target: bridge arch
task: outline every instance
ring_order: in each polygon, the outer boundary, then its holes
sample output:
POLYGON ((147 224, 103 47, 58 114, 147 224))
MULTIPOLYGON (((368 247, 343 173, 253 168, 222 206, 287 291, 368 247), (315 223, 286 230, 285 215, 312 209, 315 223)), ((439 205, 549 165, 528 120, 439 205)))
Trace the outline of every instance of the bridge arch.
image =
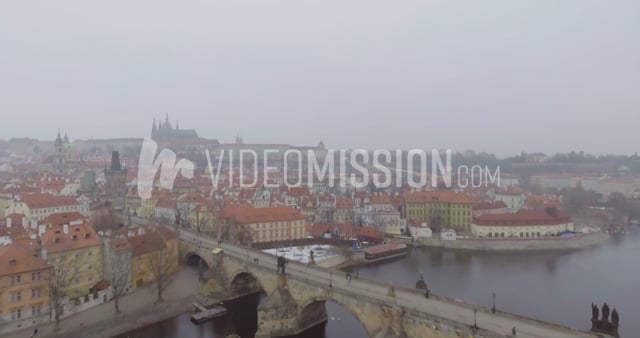
POLYGON ((327 302, 333 303, 345 310, 349 314, 354 317, 359 324, 362 331, 370 337, 373 337, 372 332, 367 328, 365 319, 361 317, 361 313, 351 306, 354 304, 348 304, 339 300, 335 297, 319 295, 307 299, 303 302, 300 303, 297 318, 297 324, 299 329, 312 327, 317 325, 324 321, 328 321, 332 319, 327 317, 327 302))
POLYGON ((210 268, 209 264, 199 253, 193 252, 188 252, 185 257, 186 264, 189 266, 193 266, 195 267, 208 269, 210 268))
POLYGON ((229 282, 229 289, 233 298, 247 295, 252 294, 263 291, 263 289, 258 278, 254 274, 249 271, 242 269, 244 270, 238 270, 234 272, 230 275, 229 282))

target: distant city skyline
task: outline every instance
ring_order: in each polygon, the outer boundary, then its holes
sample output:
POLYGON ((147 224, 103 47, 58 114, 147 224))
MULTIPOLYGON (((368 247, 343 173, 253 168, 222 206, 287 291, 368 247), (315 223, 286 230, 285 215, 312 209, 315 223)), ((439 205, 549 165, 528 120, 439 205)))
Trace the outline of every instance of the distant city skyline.
POLYGON ((573 150, 597 154, 638 152, 637 132, 640 121, 640 19, 640 2, 629 0, 610 2, 591 0, 509 2, 490 0, 474 3, 423 1, 326 1, 314 3, 252 1, 176 3, 110 1, 98 3, 70 0, 56 3, 42 2, 38 8, 20 1, 3 1, 0 7, 0 107, 4 139, 26 136, 52 140, 60 129, 74 139, 150 136, 152 121, 169 114, 173 124, 178 119, 181 128, 195 129, 201 136, 231 143, 240 134, 247 143, 284 143, 313 146, 322 140, 330 148, 472 149, 507 156, 527 152, 567 152, 573 150))

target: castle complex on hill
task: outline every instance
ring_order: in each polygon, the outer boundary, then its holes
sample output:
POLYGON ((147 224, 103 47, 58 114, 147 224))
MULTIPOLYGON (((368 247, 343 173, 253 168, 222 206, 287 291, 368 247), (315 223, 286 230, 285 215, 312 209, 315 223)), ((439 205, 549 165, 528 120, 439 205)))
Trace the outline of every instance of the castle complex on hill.
POLYGON ((164 124, 161 120, 157 125, 154 118, 151 134, 151 138, 157 141, 164 141, 168 142, 173 141, 191 141, 200 139, 195 130, 193 129, 179 129, 178 121, 176 124, 175 129, 170 122, 167 114, 165 118, 164 124))

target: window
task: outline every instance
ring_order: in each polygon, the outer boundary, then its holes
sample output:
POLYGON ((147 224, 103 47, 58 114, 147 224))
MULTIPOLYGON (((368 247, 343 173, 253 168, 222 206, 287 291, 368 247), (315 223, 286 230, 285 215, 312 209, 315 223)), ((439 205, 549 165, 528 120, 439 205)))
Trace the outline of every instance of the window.
POLYGON ((33 289, 31 290, 32 298, 39 298, 41 295, 41 290, 39 289, 33 289))
POLYGON ((11 312, 11 318, 12 320, 16 320, 21 318, 21 309, 17 308, 19 309, 13 309, 11 312))
POLYGON ((21 292, 15 292, 11 294, 11 302, 17 302, 21 301, 21 292))
POLYGON ((31 278, 32 276, 32 281, 37 281, 41 279, 41 272, 37 271, 39 272, 33 272, 31 278))
POLYGON ((33 317, 41 315, 41 305, 34 305, 36 306, 32 306, 31 311, 32 309, 32 314, 31 314, 33 317))
POLYGON ((18 276, 12 276, 11 279, 11 285, 13 285, 20 284, 21 282, 21 275, 16 275, 18 276))

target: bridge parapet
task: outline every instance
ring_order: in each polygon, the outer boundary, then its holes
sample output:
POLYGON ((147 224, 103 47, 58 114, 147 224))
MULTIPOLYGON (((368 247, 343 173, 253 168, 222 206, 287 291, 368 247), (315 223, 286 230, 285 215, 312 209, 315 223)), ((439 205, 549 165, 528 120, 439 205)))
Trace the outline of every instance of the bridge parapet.
MULTIPOLYGON (((287 288, 297 306, 296 317, 298 329, 313 322, 308 313, 317 313, 321 303, 331 301, 340 305, 348 310, 360 321, 370 337, 468 337, 472 336, 495 337, 511 337, 511 328, 517 326, 519 337, 555 337, 559 338, 596 337, 596 335, 562 326, 499 311, 494 313, 487 309, 457 300, 431 295, 429 299, 415 290, 363 279, 355 280, 353 285, 342 280, 340 287, 330 287, 331 281, 327 276, 338 278, 339 271, 311 267, 293 262, 287 270, 287 288), (472 327, 476 314, 478 318, 478 328, 472 327)), ((211 252, 211 244, 208 249, 196 246, 193 242, 182 241, 181 254, 185 258, 191 255, 199 255, 213 269, 218 271, 217 275, 229 276, 222 281, 228 290, 233 289, 234 280, 238 283, 237 277, 243 275, 252 276, 256 281, 255 286, 260 288, 269 295, 278 287, 278 277, 275 266, 276 258, 260 252, 228 245, 222 245, 230 251, 222 254, 218 262, 211 252)))

